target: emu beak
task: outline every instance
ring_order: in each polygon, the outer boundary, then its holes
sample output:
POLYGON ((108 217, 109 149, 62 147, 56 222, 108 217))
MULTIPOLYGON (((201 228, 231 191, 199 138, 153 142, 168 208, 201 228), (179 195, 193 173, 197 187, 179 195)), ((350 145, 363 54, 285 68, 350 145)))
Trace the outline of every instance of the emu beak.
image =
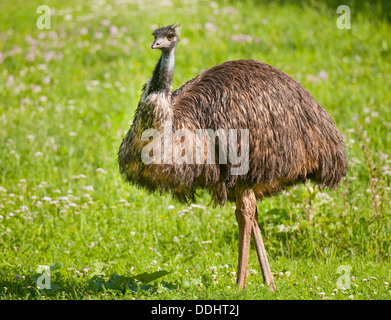
POLYGON ((153 49, 157 49, 168 48, 170 45, 169 41, 167 39, 161 38, 156 38, 154 42, 151 47, 153 49))
POLYGON ((157 40, 155 40, 151 47, 152 49, 156 49, 161 48, 161 41, 157 40))

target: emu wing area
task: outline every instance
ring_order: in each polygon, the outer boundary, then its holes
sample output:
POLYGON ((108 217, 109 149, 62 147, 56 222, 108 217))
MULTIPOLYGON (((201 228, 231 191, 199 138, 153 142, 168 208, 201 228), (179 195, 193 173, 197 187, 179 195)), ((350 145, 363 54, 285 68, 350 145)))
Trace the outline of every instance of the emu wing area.
POLYGON ((178 127, 184 127, 192 129, 249 129, 249 170, 245 176, 233 176, 228 174, 231 164, 215 166, 216 174, 209 174, 207 181, 203 178, 204 174, 201 170, 196 170, 201 177, 191 179, 212 192, 214 200, 233 199, 233 187, 239 183, 254 188, 257 198, 272 195, 289 185, 311 179, 322 187, 335 187, 346 173, 347 163, 343 139, 328 113, 320 106, 309 92, 298 82, 277 68, 256 60, 236 60, 222 63, 204 72, 184 85, 173 93, 174 124, 178 127))

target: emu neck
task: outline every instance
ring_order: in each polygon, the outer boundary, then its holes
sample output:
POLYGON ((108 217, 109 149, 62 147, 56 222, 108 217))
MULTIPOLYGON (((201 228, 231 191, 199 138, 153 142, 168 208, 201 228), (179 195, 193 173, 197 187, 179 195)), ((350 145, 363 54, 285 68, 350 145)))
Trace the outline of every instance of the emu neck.
POLYGON ((158 63, 155 68, 151 81, 148 94, 161 92, 169 95, 171 92, 171 85, 174 71, 175 63, 175 48, 168 51, 163 51, 158 63))
POLYGON ((144 105, 149 106, 146 110, 153 111, 149 114, 153 115, 152 123, 155 128, 161 129, 165 124, 173 122, 173 112, 171 102, 171 83, 172 81, 175 63, 175 55, 174 53, 175 49, 168 51, 162 51, 162 54, 156 66, 151 79, 146 84, 144 88, 144 92, 141 99, 144 105))

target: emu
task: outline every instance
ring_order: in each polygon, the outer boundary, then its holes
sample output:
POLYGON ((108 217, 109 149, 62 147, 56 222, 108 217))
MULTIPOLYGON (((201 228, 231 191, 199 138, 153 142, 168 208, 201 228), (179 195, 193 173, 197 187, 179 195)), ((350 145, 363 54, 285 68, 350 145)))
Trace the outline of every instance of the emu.
POLYGON ((151 49, 161 49, 161 55, 151 77, 143 87, 132 125, 122 142, 118 154, 119 168, 126 181, 138 187, 142 187, 151 192, 170 193, 182 203, 194 202, 197 189, 205 189, 210 193, 214 204, 222 206, 228 201, 236 203, 235 214, 239 229, 239 246, 237 284, 242 290, 246 284, 250 243, 252 235, 265 284, 272 290, 276 290, 258 222, 257 200, 272 196, 290 186, 310 180, 321 187, 334 188, 346 174, 347 160, 343 138, 330 116, 301 84, 280 70, 261 61, 247 59, 243 60, 227 61, 201 73, 172 92, 172 81, 175 63, 175 52, 179 37, 177 33, 178 25, 169 25, 153 31, 154 41, 151 49), (181 163, 166 161, 164 156, 147 163, 143 159, 142 154, 153 157, 153 153, 165 154, 179 148, 179 154, 187 160, 194 156, 194 145, 203 147, 205 140, 200 141, 194 133, 197 129, 226 130, 232 129, 245 130, 249 133, 247 144, 240 146, 229 143, 221 136, 217 136, 218 143, 213 148, 204 148, 204 156, 213 155, 214 163, 185 161, 181 163), (239 174, 230 174, 238 164, 220 159, 227 147, 248 153, 248 170, 239 174), (164 134, 167 129, 174 130, 186 129, 194 143, 192 152, 183 149, 184 136, 162 149, 164 134), (143 135, 149 128, 162 135, 149 134, 146 139, 143 135))

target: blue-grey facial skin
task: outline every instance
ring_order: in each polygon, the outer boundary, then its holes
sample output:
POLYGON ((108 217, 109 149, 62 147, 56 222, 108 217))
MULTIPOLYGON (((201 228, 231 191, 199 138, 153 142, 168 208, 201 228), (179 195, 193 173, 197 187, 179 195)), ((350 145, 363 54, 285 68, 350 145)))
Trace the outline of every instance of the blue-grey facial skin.
POLYGON ((153 49, 171 50, 174 49, 178 41, 178 37, 173 35, 169 35, 167 36, 155 37, 155 40, 151 47, 153 49))
POLYGON ((171 41, 170 41, 166 38, 156 38, 154 42, 151 47, 153 49, 158 49, 169 48, 171 45, 171 41))

